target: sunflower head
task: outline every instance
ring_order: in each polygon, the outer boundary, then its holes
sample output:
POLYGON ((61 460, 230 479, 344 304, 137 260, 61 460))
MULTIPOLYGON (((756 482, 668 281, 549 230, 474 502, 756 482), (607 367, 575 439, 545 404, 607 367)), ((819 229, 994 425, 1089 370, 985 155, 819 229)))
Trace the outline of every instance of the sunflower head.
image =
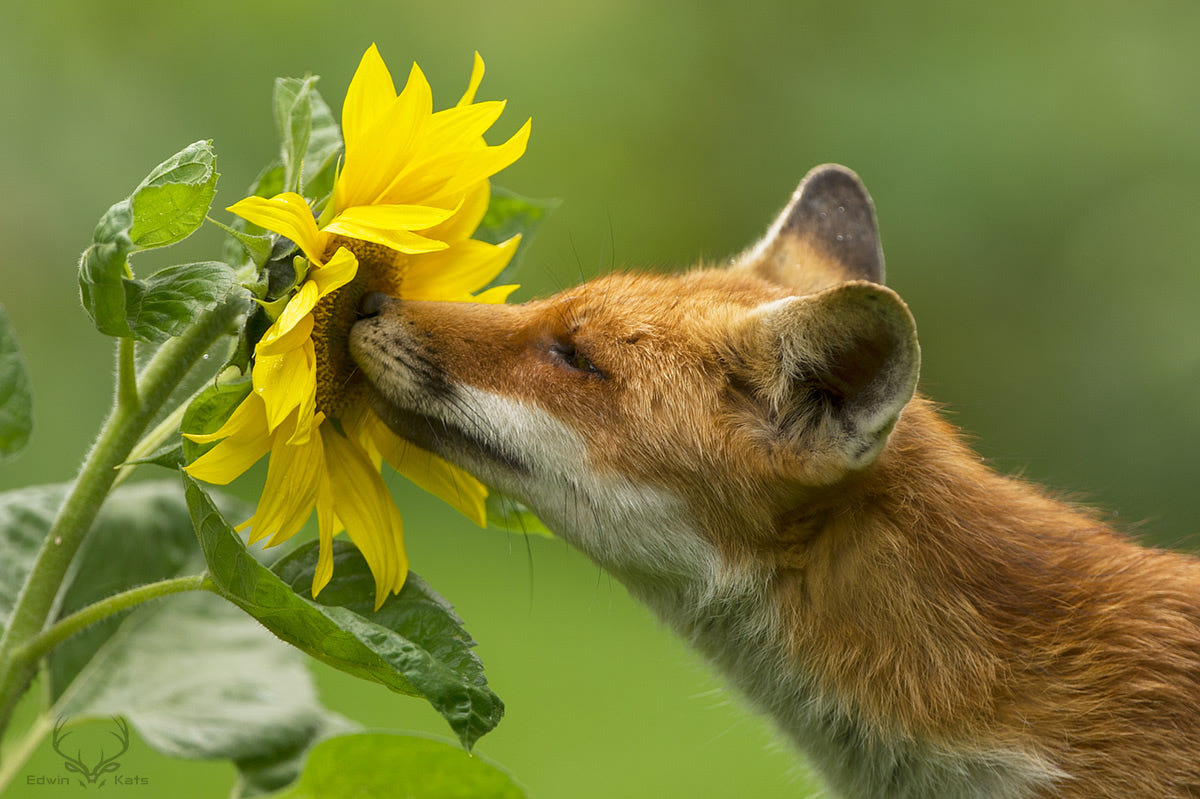
POLYGON ((218 431, 191 439, 219 443, 186 468, 194 477, 216 483, 229 482, 266 454, 270 459, 267 480, 256 513, 241 526, 251 529, 251 540, 277 544, 293 536, 316 510, 322 554, 313 580, 314 595, 331 579, 331 537, 344 529, 366 557, 376 577, 377 604, 402 587, 407 570, 400 517, 379 474, 384 460, 415 482, 439 495, 482 524, 486 489, 466 474, 395 437, 364 405, 346 345, 362 294, 376 290, 403 298, 456 301, 502 301, 513 287, 498 287, 479 294, 511 260, 519 239, 492 245, 472 238, 489 205, 491 176, 521 156, 529 136, 529 121, 504 143, 489 146, 483 136, 503 111, 503 102, 473 102, 484 71, 477 53, 468 86, 456 106, 434 112, 429 84, 415 64, 400 93, 374 45, 365 54, 347 92, 342 115, 345 154, 329 200, 318 209, 296 191, 241 200, 228 210, 296 244, 297 282, 285 295, 265 304, 272 322, 253 348, 252 391, 218 431))

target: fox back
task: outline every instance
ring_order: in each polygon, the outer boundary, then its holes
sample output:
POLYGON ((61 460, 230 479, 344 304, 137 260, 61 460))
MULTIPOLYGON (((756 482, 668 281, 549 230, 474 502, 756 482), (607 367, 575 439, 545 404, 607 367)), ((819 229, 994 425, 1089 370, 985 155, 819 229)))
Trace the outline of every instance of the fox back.
POLYGON ((368 295, 349 343, 376 412, 395 432, 467 469, 488 484, 530 506, 556 533, 608 570, 704 655, 801 750, 837 794, 848 797, 1062 797, 1200 797, 1200 560, 1138 545, 1089 512, 987 468, 916 388, 920 359, 915 324, 906 304, 886 285, 873 205, 857 176, 840 166, 811 171, 762 241, 723 268, 700 268, 677 275, 617 273, 521 306, 419 302, 368 295))

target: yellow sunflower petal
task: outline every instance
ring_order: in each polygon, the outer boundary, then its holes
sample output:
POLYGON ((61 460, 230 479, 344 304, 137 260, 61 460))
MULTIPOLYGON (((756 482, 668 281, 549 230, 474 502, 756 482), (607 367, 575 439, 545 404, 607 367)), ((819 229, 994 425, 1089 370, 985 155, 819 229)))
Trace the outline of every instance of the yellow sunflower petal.
POLYGON ((344 437, 331 433, 325 437, 331 491, 335 499, 335 513, 368 563, 376 582, 376 609, 381 606, 388 593, 399 591, 407 577, 407 559, 403 547, 403 528, 399 513, 382 479, 362 450, 344 437))
POLYGON ((309 339, 299 347, 281 354, 257 358, 252 373, 252 384, 257 395, 262 398, 266 412, 267 429, 273 431, 295 410, 300 409, 302 413, 295 434, 303 439, 311 430, 312 408, 315 402, 316 381, 315 366, 315 351, 312 343, 309 339), (307 419, 303 412, 307 408, 307 419))
POLYGON ((499 245, 494 245, 472 239, 457 242, 441 252, 425 254, 412 258, 404 275, 403 290, 405 299, 426 300, 461 300, 488 285, 509 263, 519 244, 519 237, 515 237, 499 245))
POLYGON ((327 231, 363 241, 373 242, 406 254, 434 252, 448 247, 446 242, 435 240, 407 230, 398 229, 384 225, 369 225, 343 215, 326 227, 327 231))
POLYGON ((341 223, 357 224, 371 227, 402 230, 426 230, 447 221, 458 211, 458 207, 448 209, 423 205, 385 204, 376 204, 367 206, 357 206, 347 209, 338 215, 325 229, 330 232, 341 233, 337 226, 341 223))
POLYGON ((383 111, 395 100, 397 96, 391 74, 379 53, 376 45, 372 44, 364 54, 347 90, 342 112, 342 130, 347 152, 358 150, 363 134, 370 129, 383 111))
POLYGON ((335 502, 327 472, 322 472, 318 486, 317 505, 319 550, 317 563, 314 571, 312 587, 312 594, 315 598, 332 578, 333 570, 332 541, 334 536, 342 529, 334 511, 335 502))
POLYGON ((405 88, 373 121, 358 137, 353 148, 347 145, 344 167, 335 186, 334 199, 336 211, 340 211, 353 206, 375 204, 394 175, 403 171, 414 150, 423 137, 429 119, 432 115, 432 90, 418 66, 414 64, 405 88))
MULTIPOLYGON (((251 527, 250 544, 271 536, 268 546, 274 546, 285 541, 298 532, 310 516, 317 497, 319 482, 325 469, 325 463, 321 435, 312 435, 306 443, 297 445, 281 442, 289 431, 283 426, 272 450, 266 480, 255 514, 241 528, 251 527)), ((297 423, 293 415, 288 424, 297 423)))
POLYGON ((319 297, 323 297, 348 283, 357 275, 358 263, 356 256, 349 250, 340 246, 327 263, 310 271, 308 280, 317 287, 319 297))
POLYGON ((489 101, 470 105, 446 109, 433 114, 430 123, 428 134, 429 138, 438 142, 439 149, 444 151, 468 149, 484 145, 482 136, 497 121, 506 106, 506 101, 489 101))
POLYGON ((296 243, 310 260, 318 265, 322 262, 321 242, 317 225, 312 212, 306 201, 298 194, 289 192, 277 195, 269 199, 255 196, 244 199, 225 209, 255 224, 284 236, 296 243))
POLYGON ((310 336, 315 323, 311 314, 320 296, 319 288, 312 280, 305 282, 293 297, 289 300, 282 313, 261 338, 256 346, 256 356, 261 357, 280 355, 301 346, 310 336))
POLYGON ((474 57, 472 73, 470 77, 468 87, 458 102, 457 106, 463 106, 473 103, 475 95, 483 77, 485 69, 483 60, 477 50, 474 57))
POLYGON ((530 128, 528 123, 505 143, 492 147, 479 147, 461 151, 448 152, 440 151, 413 163, 393 181, 384 195, 389 202, 422 202, 435 205, 444 205, 457 202, 478 182, 489 178, 514 162, 522 155, 527 144, 530 128))
POLYGON ((510 295, 521 286, 518 284, 508 284, 493 287, 477 294, 470 298, 471 302, 490 304, 501 304, 507 301, 510 295))
POLYGON ((221 427, 215 433, 204 435, 185 434, 187 438, 198 443, 221 442, 187 466, 184 470, 194 478, 214 484, 225 485, 242 474, 270 450, 271 440, 267 427, 264 405, 260 398, 252 393, 243 400, 221 427))
POLYGON ((480 526, 486 526, 486 510, 485 501, 489 491, 480 481, 436 455, 392 434, 386 427, 381 425, 376 434, 375 443, 386 461, 398 472, 421 488, 446 502, 480 526))
POLYGON ((428 237, 451 243, 467 239, 474 233, 485 216, 489 206, 491 197, 491 187, 489 181, 485 180, 479 182, 464 195, 458 209, 450 219, 423 232, 428 237))

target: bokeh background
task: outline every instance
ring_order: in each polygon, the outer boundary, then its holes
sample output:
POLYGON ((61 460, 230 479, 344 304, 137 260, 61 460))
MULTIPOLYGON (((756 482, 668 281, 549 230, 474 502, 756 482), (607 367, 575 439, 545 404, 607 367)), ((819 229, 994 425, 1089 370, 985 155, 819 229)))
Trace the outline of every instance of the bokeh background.
MULTIPOLYGON (((201 3, 6 1, 0 41, 0 294, 28 359, 36 394, 36 429, 28 452, 0 470, 0 488, 69 478, 108 407, 111 350, 78 307, 74 263, 98 217, 160 160, 198 138, 213 138, 219 158, 221 206, 236 200, 274 149, 269 97, 274 76, 315 73, 335 110, 363 50, 375 40, 400 80, 415 59, 430 77, 439 107, 458 99, 477 48, 488 63, 482 98, 510 98, 493 142, 534 117, 530 151, 498 181, 526 195, 564 199, 525 258, 519 299, 547 293, 620 264, 672 269, 734 253, 758 237, 810 165, 835 160, 857 169, 876 198, 890 282, 912 306, 922 335, 925 392, 940 400, 992 463, 1096 502, 1150 541, 1196 549, 1200 520, 1200 261, 1195 246, 1200 210, 1200 4, 1170 0, 1134 4, 1096 0, 868 3, 599 0, 417 3, 211 0, 201 3)), ((559 542, 480 531, 434 503, 400 486, 413 566, 455 603, 470 628, 509 715, 477 750, 509 768, 535 798, 794 797, 809 789, 794 760, 711 674, 607 576, 559 542)), ((423 704, 318 668, 326 703, 368 725, 447 732, 423 704)), ((153 780, 138 796, 222 797, 233 779, 230 765, 169 761, 137 743, 123 762, 153 780)), ((180 259, 206 258, 219 239, 211 230, 184 244, 180 259)), ((55 755, 44 745, 26 772, 60 774, 55 755)), ((45 798, 83 790, 22 785, 12 795, 45 798)))

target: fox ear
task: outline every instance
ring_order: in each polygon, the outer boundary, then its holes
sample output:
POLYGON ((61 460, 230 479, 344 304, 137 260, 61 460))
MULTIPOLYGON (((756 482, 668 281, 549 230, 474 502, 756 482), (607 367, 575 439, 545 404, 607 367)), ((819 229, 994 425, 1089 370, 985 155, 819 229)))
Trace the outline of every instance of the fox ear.
POLYGON ((882 449, 901 412, 914 394, 919 371, 920 354, 914 321, 905 303, 890 289, 865 281, 852 281, 811 295, 788 298, 761 305, 751 326, 757 342, 750 347, 755 354, 745 362, 750 370, 748 383, 765 418, 771 438, 786 449, 800 450, 817 479, 835 479, 848 470, 860 469, 871 463, 882 449))
POLYGON ((791 199, 762 240, 735 262, 735 268, 749 271, 774 283, 795 289, 799 293, 810 293, 850 280, 865 280, 880 284, 884 283, 884 262, 873 203, 864 185, 855 173, 843 166, 828 164, 813 168, 802 180, 791 199))

